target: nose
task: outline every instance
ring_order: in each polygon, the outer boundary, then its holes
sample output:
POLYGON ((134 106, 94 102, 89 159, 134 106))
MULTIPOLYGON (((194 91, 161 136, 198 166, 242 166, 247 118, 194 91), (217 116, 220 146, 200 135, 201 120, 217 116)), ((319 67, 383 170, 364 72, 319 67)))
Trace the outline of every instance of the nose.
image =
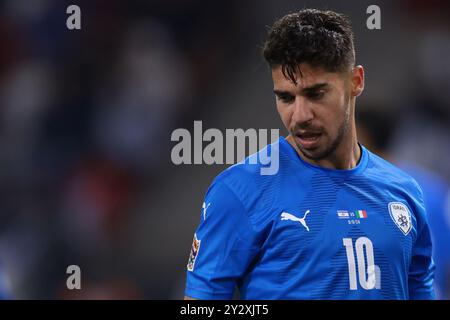
POLYGON ((295 102, 293 106, 294 109, 292 114, 292 118, 291 120, 295 123, 299 124, 308 122, 312 120, 313 120, 314 116, 312 105, 307 100, 302 97, 297 96, 295 100, 295 102))

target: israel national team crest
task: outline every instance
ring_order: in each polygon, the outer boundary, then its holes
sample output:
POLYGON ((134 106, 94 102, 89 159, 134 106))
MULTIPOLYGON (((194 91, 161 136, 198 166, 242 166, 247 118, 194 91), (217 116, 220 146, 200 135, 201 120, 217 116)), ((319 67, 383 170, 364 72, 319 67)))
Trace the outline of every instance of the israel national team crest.
POLYGON ((411 213, 406 205, 400 202, 392 202, 388 204, 389 208, 389 211, 392 219, 399 229, 403 232, 405 236, 409 233, 412 227, 411 217, 411 213))
POLYGON ((194 269, 195 262, 200 248, 201 240, 198 240, 196 234, 194 234, 194 236, 191 250, 187 266, 187 270, 189 271, 193 271, 194 269))

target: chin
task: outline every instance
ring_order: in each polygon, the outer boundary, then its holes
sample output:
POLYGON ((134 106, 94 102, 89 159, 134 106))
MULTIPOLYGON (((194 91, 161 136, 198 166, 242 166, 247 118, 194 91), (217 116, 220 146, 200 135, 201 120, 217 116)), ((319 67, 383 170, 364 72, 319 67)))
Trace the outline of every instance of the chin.
POLYGON ((303 156, 307 158, 307 159, 314 160, 320 160, 324 158, 324 156, 320 154, 315 152, 311 152, 303 150, 302 151, 303 156))
POLYGON ((329 156, 330 152, 327 151, 329 150, 324 150, 319 147, 312 149, 307 149, 299 148, 304 157, 308 158, 308 159, 316 161, 321 160, 329 156))

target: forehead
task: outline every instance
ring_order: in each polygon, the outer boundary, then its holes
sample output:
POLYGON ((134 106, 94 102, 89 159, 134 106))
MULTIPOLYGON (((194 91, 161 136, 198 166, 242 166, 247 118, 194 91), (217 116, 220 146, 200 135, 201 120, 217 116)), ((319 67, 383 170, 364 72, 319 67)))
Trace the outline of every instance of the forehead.
POLYGON ((304 89, 320 83, 326 83, 330 86, 334 86, 339 83, 343 81, 342 76, 338 73, 325 71, 324 69, 320 68, 314 68, 307 64, 300 64, 299 67, 300 71, 297 69, 296 76, 297 85, 294 84, 290 79, 285 77, 282 72, 282 67, 278 66, 272 69, 272 76, 274 84, 274 89, 283 91, 302 90, 304 89))

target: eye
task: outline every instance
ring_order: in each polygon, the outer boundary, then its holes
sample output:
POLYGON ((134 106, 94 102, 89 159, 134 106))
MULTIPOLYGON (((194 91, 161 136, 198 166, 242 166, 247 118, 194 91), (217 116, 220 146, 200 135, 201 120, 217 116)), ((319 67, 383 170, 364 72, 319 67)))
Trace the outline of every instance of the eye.
POLYGON ((284 103, 292 103, 295 99, 296 98, 292 95, 288 94, 284 94, 280 95, 277 95, 277 99, 283 102, 284 103))
POLYGON ((325 94, 325 92, 323 91, 312 91, 314 92, 309 92, 307 95, 308 98, 312 100, 320 100, 325 94))

